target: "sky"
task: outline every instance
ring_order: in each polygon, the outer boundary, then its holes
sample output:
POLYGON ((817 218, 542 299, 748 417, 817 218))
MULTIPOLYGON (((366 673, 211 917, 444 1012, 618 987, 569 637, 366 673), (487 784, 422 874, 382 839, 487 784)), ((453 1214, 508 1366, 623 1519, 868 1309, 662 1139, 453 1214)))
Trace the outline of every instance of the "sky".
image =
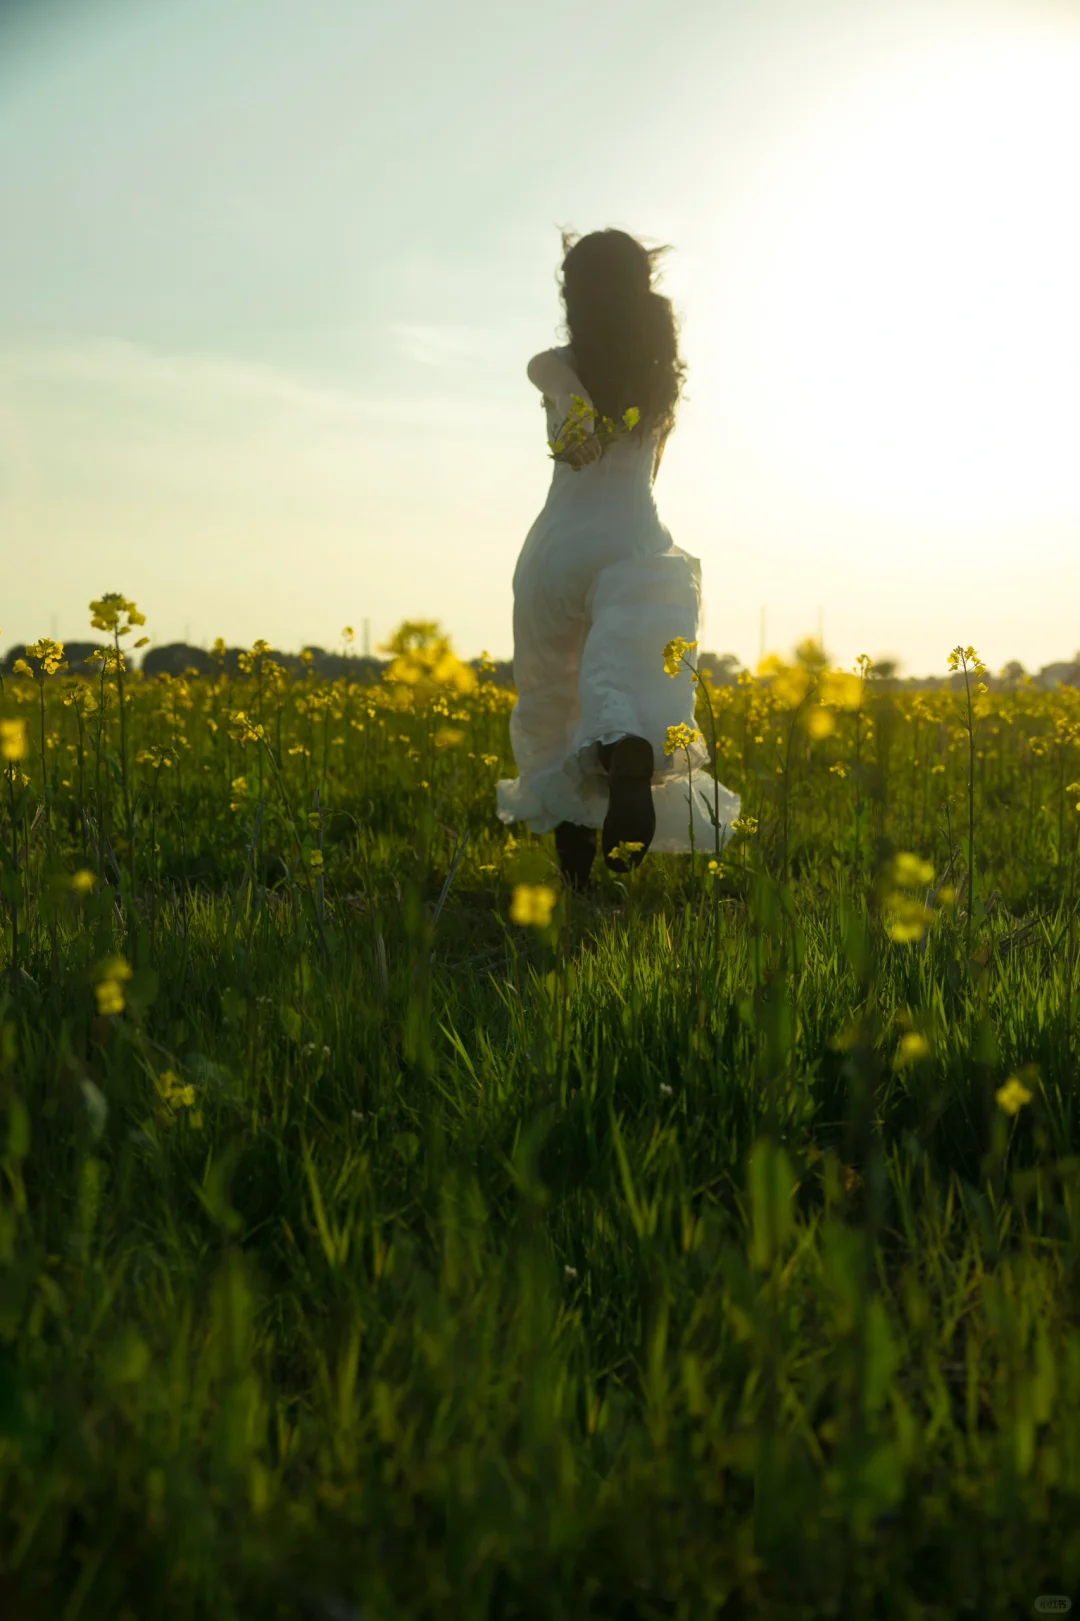
POLYGON ((566 339, 558 293, 559 231, 620 226, 650 245, 670 243, 659 285, 675 302, 687 390, 654 492, 662 521, 704 568, 702 647, 751 663, 819 631, 836 663, 894 657, 905 674, 943 673, 952 646, 973 644, 994 670, 1015 657, 1031 670, 1080 650, 1080 4, 1069 0, 630 0, 511 6, 492 0, 0 0, 0 649, 41 636, 90 639, 88 601, 114 589, 139 603, 153 642, 338 646, 345 624, 376 646, 405 618, 439 619, 463 655, 511 656, 513 563, 550 485, 543 411, 525 372, 531 354, 566 339))

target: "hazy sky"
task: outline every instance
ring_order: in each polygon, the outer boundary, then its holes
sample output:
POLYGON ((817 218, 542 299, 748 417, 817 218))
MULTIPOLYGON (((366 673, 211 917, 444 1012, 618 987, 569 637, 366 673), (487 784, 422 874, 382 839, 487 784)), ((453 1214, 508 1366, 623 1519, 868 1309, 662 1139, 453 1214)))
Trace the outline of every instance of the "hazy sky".
POLYGON ((757 662, 763 605, 768 649, 786 651, 819 623, 835 659, 897 655, 908 674, 942 670, 950 647, 971 641, 994 668, 1014 656, 1032 668, 1080 649, 1080 4, 1075 0, 694 0, 508 4, 503 0, 141 0, 2 0, 0 21, 0 648, 43 634, 87 637, 89 598, 117 589, 138 601, 153 639, 336 646, 342 625, 369 623, 376 644, 404 617, 441 618, 463 654, 510 655, 512 566, 550 481, 539 396, 524 375, 531 354, 564 338, 556 284, 561 224, 582 232, 612 224, 673 247, 662 282, 680 314, 689 390, 655 490, 662 519, 705 569, 704 646, 757 662))

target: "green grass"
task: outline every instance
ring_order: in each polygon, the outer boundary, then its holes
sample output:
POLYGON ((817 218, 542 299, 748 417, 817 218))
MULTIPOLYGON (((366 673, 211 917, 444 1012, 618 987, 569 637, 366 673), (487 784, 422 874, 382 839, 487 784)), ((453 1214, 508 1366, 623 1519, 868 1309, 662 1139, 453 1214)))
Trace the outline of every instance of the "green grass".
POLYGON ((720 704, 722 775, 761 823, 713 881, 683 858, 653 858, 626 884, 600 872, 592 898, 561 896, 549 931, 507 922, 511 886, 551 874, 551 840, 507 841, 493 817, 492 784, 507 762, 506 702, 491 692, 417 701, 407 713, 347 685, 314 712, 304 683, 277 692, 284 729, 256 790, 258 745, 228 741, 228 713, 256 703, 209 681, 129 687, 125 759, 114 705, 85 767, 84 803, 63 751, 77 733, 52 681, 46 707, 56 740, 7 771, 0 1052, 0 1611, 5 1618, 363 1617, 365 1621, 644 1621, 717 1617, 1011 1617, 1080 1586, 1080 1378, 1075 843, 1052 790, 1080 774, 1052 751, 1074 699, 1017 699, 978 782, 975 903, 936 904, 923 942, 888 938, 889 856, 899 847, 963 877, 967 758, 938 717, 943 793, 924 798, 930 758, 887 691, 869 700, 874 762, 842 780, 829 759, 855 760, 855 716, 844 716, 825 756, 760 733, 761 686, 720 704), (319 771, 318 731, 330 703, 365 723, 319 771), (101 1014, 94 990, 114 953, 132 965, 120 1012, 101 1014), (111 881, 80 897, 51 876, 87 864, 111 881), (1010 1115, 996 1093, 1018 1071, 1031 1100, 1010 1115), (928 1056, 897 1063, 902 1035, 923 1033, 928 1056), (154 742, 177 749, 171 768, 134 758, 154 742), (468 736, 436 751, 432 732, 450 723, 468 736), (899 737, 881 765, 891 710, 899 737), (1049 753, 1023 754, 1041 727, 1049 753), (229 798, 242 767, 251 793, 229 798))

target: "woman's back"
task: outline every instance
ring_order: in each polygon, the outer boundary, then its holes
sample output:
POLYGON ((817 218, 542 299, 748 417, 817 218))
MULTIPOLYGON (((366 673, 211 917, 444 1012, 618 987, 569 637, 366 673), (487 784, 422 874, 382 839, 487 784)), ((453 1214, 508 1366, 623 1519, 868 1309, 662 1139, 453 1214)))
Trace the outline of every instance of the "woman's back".
MULTIPOLYGON (((632 432, 625 433, 606 444, 600 457, 578 470, 560 461, 555 462, 548 502, 557 501, 560 506, 571 502, 576 510, 608 500, 630 497, 645 501, 651 507, 655 507, 652 486, 659 443, 657 431, 641 420, 632 432)), ((569 393, 562 392, 553 397, 545 396, 548 441, 553 443, 570 410, 569 393)), ((572 350, 567 346, 548 351, 572 372, 576 369, 572 350)))

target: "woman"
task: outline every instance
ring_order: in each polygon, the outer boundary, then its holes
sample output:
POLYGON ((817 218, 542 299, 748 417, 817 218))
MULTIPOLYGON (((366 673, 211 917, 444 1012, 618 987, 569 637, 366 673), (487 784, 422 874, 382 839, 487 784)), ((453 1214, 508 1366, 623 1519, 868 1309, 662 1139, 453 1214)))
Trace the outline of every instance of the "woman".
MULTIPOLYGON (((524 821, 537 834, 553 830, 563 874, 576 889, 587 885, 601 827, 604 857, 616 872, 640 862, 646 851, 690 851, 690 821, 697 848, 714 848, 713 814, 717 785, 702 775, 708 757, 700 740, 670 756, 664 752, 669 726, 694 726, 694 687, 685 669, 673 680, 664 669, 664 646, 677 637, 696 644, 700 597, 700 564, 676 546, 659 517, 652 492, 684 378, 671 302, 652 286, 654 261, 664 249, 649 250, 625 232, 608 228, 573 241, 563 232, 562 288, 570 344, 533 357, 527 375, 542 394, 550 443, 555 441, 577 395, 598 417, 619 421, 636 407, 640 418, 629 432, 602 444, 589 417, 585 442, 556 461, 546 503, 526 538, 514 575, 514 674, 519 697, 511 719, 511 740, 520 776, 497 784, 498 812, 502 822, 524 821)), ((737 796, 719 787, 721 839, 741 809, 737 796)))

